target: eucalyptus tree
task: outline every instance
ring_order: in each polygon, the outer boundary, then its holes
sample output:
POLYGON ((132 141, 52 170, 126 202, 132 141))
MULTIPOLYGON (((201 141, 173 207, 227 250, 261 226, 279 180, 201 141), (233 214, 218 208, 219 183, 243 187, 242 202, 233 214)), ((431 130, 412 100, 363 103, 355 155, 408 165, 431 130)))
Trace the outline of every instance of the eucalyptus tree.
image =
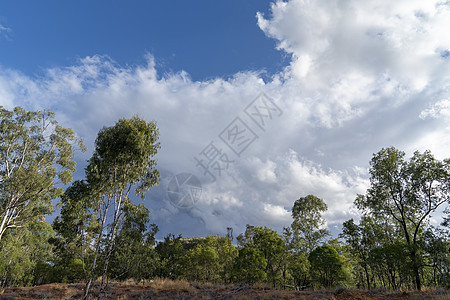
POLYGON ((0 287, 36 285, 40 284, 47 283, 52 279, 52 269, 51 262, 53 259, 53 246, 48 242, 54 235, 54 231, 49 223, 42 219, 35 219, 27 223, 27 226, 16 228, 6 233, 2 241, 0 241, 0 287))
POLYGON ((0 106, 0 241, 8 229, 23 227, 28 222, 51 212, 53 208, 52 200, 59 197, 62 193, 61 184, 68 184, 72 179, 72 174, 75 170, 76 163, 73 159, 74 151, 78 148, 85 150, 82 142, 71 129, 60 127, 54 117, 54 113, 50 111, 27 111, 22 108, 17 107, 10 111, 0 106))
POLYGON ((286 245, 289 251, 287 259, 288 261, 287 268, 292 276, 297 286, 304 286, 308 285, 310 272, 309 273, 310 264, 307 258, 310 252, 322 243, 329 234, 328 230, 324 228, 325 222, 321 214, 327 210, 327 205, 323 200, 313 195, 307 195, 296 200, 293 205, 292 210, 292 216, 293 220, 290 227, 285 227, 283 233, 286 245))
POLYGON ((322 213, 327 210, 327 205, 323 200, 313 195, 309 195, 305 197, 302 197, 295 201, 292 210, 292 215, 293 221, 290 229, 286 228, 285 230, 291 238, 291 245, 295 251, 309 253, 319 245, 329 234, 328 230, 324 228, 325 222, 322 217, 322 213))
POLYGON ((94 258, 85 290, 85 298, 87 298, 97 264, 101 246, 103 247, 103 267, 101 289, 104 287, 110 258, 114 249, 116 236, 124 216, 124 207, 133 206, 130 200, 130 194, 133 189, 136 196, 140 196, 143 200, 148 189, 159 182, 159 173, 156 167, 155 155, 160 148, 158 140, 159 132, 155 122, 148 122, 136 116, 130 119, 121 119, 113 126, 103 128, 98 134, 95 144, 95 150, 86 169, 86 180, 89 186, 93 209, 99 221, 98 237, 96 242, 94 258), (102 239, 105 244, 102 246, 102 239))
POLYGON ((370 164, 370 186, 365 195, 358 195, 355 202, 358 208, 374 218, 391 219, 400 229, 408 247, 415 287, 420 290, 422 285, 420 272, 422 267, 420 248, 423 230, 433 212, 442 205, 448 204, 450 200, 450 190, 449 186, 450 174, 450 160, 441 161, 434 158, 429 150, 422 153, 416 151, 410 161, 404 160, 405 153, 393 147, 381 149, 373 157, 370 164))

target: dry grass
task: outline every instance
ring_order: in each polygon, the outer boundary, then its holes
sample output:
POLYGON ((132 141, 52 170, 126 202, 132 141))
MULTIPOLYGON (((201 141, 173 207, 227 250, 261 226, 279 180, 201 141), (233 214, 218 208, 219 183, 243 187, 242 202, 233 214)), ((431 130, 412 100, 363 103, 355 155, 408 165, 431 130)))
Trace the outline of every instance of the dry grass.
POLYGON ((266 283, 265 283, 258 282, 253 284, 253 288, 259 290, 266 290, 270 289, 270 286, 266 283))
POLYGON ((196 292, 196 289, 191 286, 191 285, 188 281, 184 280, 174 280, 163 278, 155 278, 155 279, 148 282, 145 286, 152 288, 158 291, 166 290, 167 291, 180 290, 184 290, 190 292, 196 292))
MULTIPOLYGON (((273 289, 264 284, 246 285, 215 285, 210 283, 194 282, 188 282, 184 280, 174 280, 157 278, 153 280, 137 283, 132 280, 121 282, 111 282, 102 294, 99 293, 98 284, 93 287, 90 299, 118 299, 122 300, 131 299, 202 299, 206 300, 235 299, 245 300, 256 299, 307 299, 354 300, 381 299, 385 300, 410 299, 417 300, 422 299, 443 300, 450 299, 450 290, 428 289, 424 292, 406 291, 397 292, 377 291, 366 292, 341 288, 334 290, 300 291, 273 289)), ((0 299, 11 300, 22 299, 26 300, 43 299, 82 299, 84 284, 79 284, 52 284, 34 287, 10 288, 0 292, 0 299)))

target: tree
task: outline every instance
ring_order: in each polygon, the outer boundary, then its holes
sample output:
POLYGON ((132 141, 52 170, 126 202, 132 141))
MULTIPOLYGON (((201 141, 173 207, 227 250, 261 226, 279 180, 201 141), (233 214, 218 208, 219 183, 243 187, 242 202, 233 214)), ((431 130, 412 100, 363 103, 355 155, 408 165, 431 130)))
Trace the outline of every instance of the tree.
POLYGON ((135 116, 130 119, 120 119, 114 126, 102 128, 97 137, 95 150, 86 169, 87 182, 93 199, 92 206, 99 220, 99 228, 94 257, 89 278, 86 283, 85 298, 87 297, 96 265, 104 231, 106 229, 104 259, 101 288, 104 288, 110 258, 115 245, 116 234, 124 215, 124 207, 133 205, 129 198, 131 191, 134 187, 135 195, 144 199, 144 192, 159 182, 159 172, 155 169, 156 161, 154 157, 160 148, 158 140, 159 133, 155 122, 148 122, 135 116))
POLYGON ((266 227, 255 227, 255 233, 253 237, 253 244, 255 248, 262 252, 267 262, 266 270, 268 281, 272 283, 273 287, 275 287, 278 279, 281 275, 282 265, 287 255, 285 244, 283 239, 276 231, 266 227))
POLYGON ((250 284, 261 281, 265 281, 267 277, 267 273, 265 271, 267 268, 267 261, 264 256, 264 255, 259 249, 255 248, 253 244, 248 243, 243 246, 239 251, 238 256, 235 260, 234 267, 234 280, 237 282, 245 282, 250 284))
POLYGON ((185 266, 185 273, 190 280, 199 280, 209 282, 217 281, 219 278, 219 256, 216 249, 206 243, 201 243, 196 246, 188 251, 186 255, 184 264, 185 266))
POLYGON ((246 243, 250 243, 254 240, 253 239, 256 229, 256 227, 248 224, 246 224, 246 229, 244 233, 239 234, 236 238, 237 242, 240 247, 243 247, 246 243))
POLYGON ((422 286, 420 272, 421 268, 421 260, 419 252, 419 248, 421 241, 421 234, 431 214, 441 205, 449 202, 450 198, 449 182, 450 178, 450 160, 438 161, 428 150, 423 153, 415 152, 412 158, 408 161, 404 160, 405 153, 392 147, 381 150, 373 156, 370 165, 370 186, 365 196, 359 194, 355 202, 357 207, 376 218, 392 219, 401 230, 407 244, 411 261, 415 287, 420 290, 422 286))
POLYGON ((8 229, 26 226, 26 222, 45 215, 52 211, 52 200, 58 197, 63 193, 59 183, 66 184, 70 182, 76 165, 73 159, 73 154, 76 148, 84 149, 82 142, 71 129, 60 127, 54 119, 54 114, 50 111, 27 111, 17 106, 13 111, 9 111, 0 106, 0 241, 8 229))
POLYGON ((288 253, 288 263, 287 268, 292 276, 296 286, 304 286, 308 285, 309 279, 309 273, 310 264, 307 258, 309 253, 321 243, 329 234, 327 229, 322 227, 326 224, 321 215, 328 209, 326 203, 321 199, 313 195, 309 195, 305 197, 302 197, 295 201, 292 210, 292 215, 293 221, 290 227, 285 227, 283 233, 288 253))
POLYGON ((365 214, 361 219, 359 225, 355 224, 353 220, 346 221, 343 225, 343 232, 339 235, 346 240, 346 247, 350 256, 355 264, 354 273, 358 286, 363 286, 369 289, 379 286, 386 288, 397 289, 401 287, 409 288, 410 284, 411 264, 408 252, 408 246, 403 238, 401 229, 392 222, 392 219, 387 219, 379 217, 375 219, 365 214))
POLYGON ((408 246, 402 241, 391 243, 372 249, 370 253, 369 259, 374 260, 381 273, 384 282, 384 286, 396 290, 400 288, 402 284, 410 282, 409 278, 411 277, 410 268, 411 263, 408 254, 408 246))
POLYGON ((170 235, 156 245, 156 251, 159 257, 159 266, 155 275, 162 277, 167 277, 174 279, 198 280, 219 283, 227 283, 231 282, 233 274, 233 264, 238 252, 228 237, 212 236, 193 238, 185 238, 170 235))
POLYGON ((293 221, 291 225, 292 248, 293 248, 297 251, 308 253, 318 246, 320 242, 324 240, 327 235, 329 235, 327 228, 322 228, 326 222, 322 218, 321 214, 327 210, 327 205, 323 200, 313 195, 307 195, 309 196, 299 198, 293 205, 292 212, 293 221))
MULTIPOLYGON (((371 290, 371 281, 370 268, 368 262, 369 252, 373 245, 371 242, 370 234, 363 225, 359 226, 353 222, 353 218, 343 223, 343 231, 339 236, 345 239, 347 247, 351 250, 348 251, 354 256, 357 263, 364 271, 364 275, 357 278, 360 280, 365 276, 365 284, 367 289, 371 290)), ((369 217, 363 217, 361 224, 367 224, 369 217)))
POLYGON ((50 224, 43 219, 36 219, 29 221, 26 227, 19 227, 9 230, 0 242, 0 287, 11 286, 25 286, 46 283, 51 280, 51 262, 53 254, 52 250, 53 246, 49 243, 49 239, 54 236, 54 232, 50 224))
POLYGON ((429 227, 424 234, 424 239, 427 265, 431 270, 429 277, 429 283, 433 286, 440 286, 446 288, 450 288, 450 243, 449 232, 441 228, 429 227))
POLYGON ((293 279, 294 285, 297 287, 301 287, 303 288, 307 286, 309 282, 309 276, 310 264, 308 258, 308 254, 300 252, 290 252, 288 258, 288 262, 287 267, 293 279))
MULTIPOLYGON (((274 287, 281 275, 283 264, 288 254, 284 240, 276 231, 266 227, 257 227, 248 225, 244 234, 239 235, 237 239, 241 246, 245 246, 248 245, 263 254, 266 266, 264 270, 268 280, 274 287)), ((239 259, 245 258, 250 253, 250 249, 247 249, 244 256, 239 259)))
POLYGON ((56 260, 54 261, 55 267, 55 280, 58 281, 68 282, 79 281, 82 275, 87 282, 89 275, 87 270, 90 269, 93 253, 91 246, 99 229, 98 219, 95 214, 91 209, 91 197, 89 185, 84 181, 77 180, 68 187, 62 196, 60 201, 61 209, 60 215, 56 217, 53 223, 53 228, 56 232, 56 237, 50 241, 55 247, 56 260), (81 274, 74 275, 74 266, 78 266, 81 261, 81 274))
POLYGON ((150 279, 154 274, 156 267, 156 253, 154 248, 155 240, 155 235, 159 228, 154 224, 148 225, 149 221, 149 210, 142 204, 135 206, 128 206, 124 208, 124 221, 116 238, 116 245, 111 257, 111 266, 108 272, 109 278, 120 280, 132 278, 138 282, 143 279, 150 279))
POLYGON ((183 272, 183 259, 185 254, 185 250, 182 243, 182 236, 180 235, 176 237, 172 234, 170 234, 164 238, 164 241, 159 242, 155 248, 159 258, 159 265, 157 268, 156 274, 160 277, 174 279, 178 279, 183 272))
POLYGON ((232 244, 232 234, 228 231, 227 237, 223 237, 217 236, 211 237, 213 245, 217 251, 219 257, 219 261, 220 269, 219 273, 222 283, 230 283, 232 280, 233 264, 235 259, 238 255, 238 251, 236 247, 232 244))
POLYGON ((338 284, 343 283, 347 279, 347 275, 345 269, 345 261, 343 257, 339 255, 337 251, 332 246, 326 245, 318 247, 311 252, 308 258, 311 265, 311 269, 312 277, 323 286, 329 288, 336 286, 338 284))
POLYGON ((188 270, 193 268, 198 270, 197 274, 204 274, 205 276, 198 278, 199 279, 217 283, 227 283, 231 282, 233 265, 234 260, 238 254, 238 251, 229 238, 218 236, 209 236, 202 239, 200 243, 188 251, 188 255, 185 256, 185 269, 188 270))

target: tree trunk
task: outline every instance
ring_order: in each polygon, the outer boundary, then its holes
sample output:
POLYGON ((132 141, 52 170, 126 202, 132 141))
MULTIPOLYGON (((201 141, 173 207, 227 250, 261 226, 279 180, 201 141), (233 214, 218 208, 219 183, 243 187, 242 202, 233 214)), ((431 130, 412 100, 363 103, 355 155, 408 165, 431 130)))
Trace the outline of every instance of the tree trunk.
POLYGON ((371 290, 370 281, 369 275, 368 272, 367 265, 364 266, 364 267, 366 278, 368 290, 371 290))
POLYGON ((102 235, 103 230, 105 226, 107 211, 108 213, 109 202, 108 202, 106 207, 105 208, 104 214, 101 220, 102 220, 98 238, 96 247, 95 249, 95 253, 93 263, 91 268, 91 272, 90 272, 88 281, 86 283, 85 289, 85 293, 83 299, 84 300, 86 300, 88 296, 91 285, 93 280, 93 276, 95 271, 97 258, 100 250, 100 243, 102 235))
POLYGON ((421 283, 419 266, 417 260, 416 249, 415 251, 414 245, 412 245, 413 249, 411 251, 411 258, 412 262, 415 285, 416 289, 420 291, 421 289, 421 283))
POLYGON ((105 283, 107 275, 107 273, 109 262, 113 250, 114 244, 113 246, 114 242, 115 239, 111 239, 108 248, 106 255, 103 272, 102 275, 102 279, 100 291, 101 290, 102 292, 106 285, 105 283))
POLYGON ((89 292, 92 282, 92 277, 91 275, 86 283, 85 289, 85 293, 83 297, 83 300, 86 300, 88 296, 89 292))
POLYGON ((102 276, 101 289, 102 292, 105 287, 105 282, 110 258, 114 248, 115 239, 116 235, 117 228, 120 220, 120 206, 122 203, 121 198, 115 211, 114 218, 113 228, 111 229, 110 240, 106 254, 105 262, 102 276))

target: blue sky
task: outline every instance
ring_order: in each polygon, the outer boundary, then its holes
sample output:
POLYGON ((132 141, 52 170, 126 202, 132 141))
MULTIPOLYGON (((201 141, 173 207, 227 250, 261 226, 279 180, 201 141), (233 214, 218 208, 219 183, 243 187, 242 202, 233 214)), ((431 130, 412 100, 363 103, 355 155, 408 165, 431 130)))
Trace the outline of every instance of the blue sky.
POLYGON ((144 63, 144 53, 152 53, 157 61, 157 67, 162 73, 186 70, 195 81, 218 76, 230 76, 242 70, 265 70, 270 73, 278 72, 289 63, 288 55, 275 49, 275 41, 269 38, 257 27, 256 11, 268 12, 270 8, 270 1, 253 0, 249 1, 180 1, 168 1, 135 1, 128 3, 121 1, 79 1, 75 2, 47 1, 40 2, 24 1, 9 1, 0 3, 1 22, 11 30, 0 41, 2 66, 17 69, 29 75, 35 75, 50 67, 72 64, 79 58, 96 54, 108 55, 121 65, 134 65, 144 63))
MULTIPOLYGON (((145 203, 150 210, 152 219, 160 228, 160 237, 170 233, 191 236, 226 233, 226 227, 233 227, 236 233, 242 232, 247 224, 270 227, 280 231, 291 223, 290 211, 295 200, 310 193, 323 198, 329 209, 323 216, 334 233, 343 221, 360 216, 353 203, 357 194, 365 192, 368 186, 368 167, 372 155, 384 147, 394 146, 404 151, 409 158, 415 150, 430 150, 439 159, 449 158, 450 140, 450 4, 439 0, 422 0, 274 1, 247 0, 181 1, 76 1, 4 1, 0 3, 0 105, 10 109, 18 105, 30 110, 52 108, 61 125, 72 128, 85 140, 88 151, 74 156, 79 166, 74 178, 81 179, 86 161, 91 155, 97 133, 104 126, 111 126, 120 118, 136 115, 156 121, 160 130, 162 148, 158 156, 158 167, 162 173, 161 183, 146 195, 145 203), (173 178, 187 178, 182 174, 193 174, 201 184, 201 193, 189 207, 175 206, 169 195, 173 178), (226 137, 239 128, 247 130, 236 149, 226 137), (215 150, 217 160, 209 164, 208 174, 199 162, 207 163, 205 154, 215 150), (265 117, 255 117, 256 107, 265 113, 265 117), (225 167, 219 173, 217 166, 225 167)), ((437 225, 441 219, 438 214, 430 221, 437 225)))

